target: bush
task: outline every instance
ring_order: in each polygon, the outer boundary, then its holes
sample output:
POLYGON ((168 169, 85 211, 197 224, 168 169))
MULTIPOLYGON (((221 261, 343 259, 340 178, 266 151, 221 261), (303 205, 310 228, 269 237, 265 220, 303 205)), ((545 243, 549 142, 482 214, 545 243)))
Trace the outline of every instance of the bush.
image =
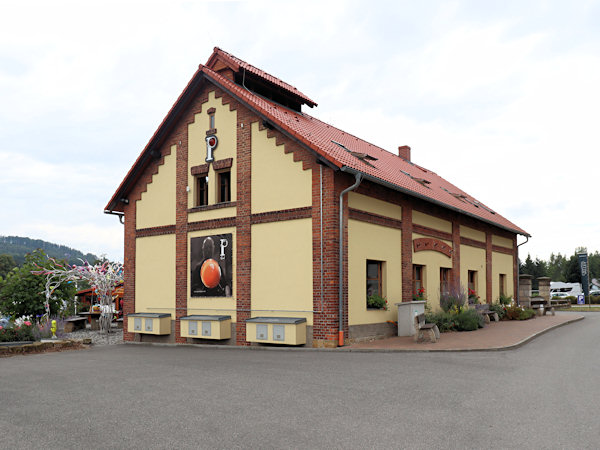
POLYGON ((505 317, 506 311, 504 306, 500 304, 496 303, 493 304, 489 306, 489 310, 497 313, 500 320, 501 320, 505 317))
POLYGON ((367 308, 383 309, 387 310, 387 300, 383 297, 382 297, 377 294, 375 294, 368 297, 367 298, 367 308))
POLYGON ((31 341, 35 341, 34 332, 35 325, 28 321, 27 321, 21 325, 17 325, 12 323, 7 327, 0 327, 0 342, 8 342, 31 341))
POLYGON ((474 309, 463 309, 460 313, 456 315, 457 327, 457 331, 471 331, 475 330, 479 328, 483 328, 485 322, 482 315, 474 309))
POLYGON ((455 331, 471 331, 483 327, 485 322, 483 316, 473 309, 463 308, 456 312, 451 311, 449 312, 441 311, 426 314, 426 322, 436 324, 440 332, 455 331))
POLYGON ((440 294, 440 306, 444 312, 448 312, 453 311, 457 312, 464 306, 467 301, 467 293, 464 288, 459 284, 454 284, 449 287, 448 291, 440 294))
POLYGON ((509 296, 502 294, 499 296, 498 303, 501 305, 509 305, 512 303, 513 299, 509 296))
POLYGON ((535 312, 533 309, 525 308, 515 305, 510 305, 506 307, 506 311, 505 318, 508 320, 526 320, 531 318, 535 316, 535 312))
POLYGON ((434 313, 426 313, 426 323, 433 323, 437 325, 440 332, 444 332, 456 330, 457 324, 455 320, 456 315, 443 311, 439 311, 434 313))

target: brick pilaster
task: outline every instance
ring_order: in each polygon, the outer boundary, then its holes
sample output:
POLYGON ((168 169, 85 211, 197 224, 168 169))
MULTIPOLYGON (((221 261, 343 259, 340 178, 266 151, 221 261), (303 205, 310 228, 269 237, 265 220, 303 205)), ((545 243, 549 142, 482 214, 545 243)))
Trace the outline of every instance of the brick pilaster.
POLYGON ((239 108, 237 116, 237 196, 236 203, 237 207, 236 228, 236 268, 236 345, 250 345, 246 340, 246 320, 250 318, 251 300, 251 177, 251 117, 245 108, 239 108))
POLYGON ((492 298, 492 238, 492 234, 490 231, 486 231, 486 302, 491 304, 492 298))
POLYGON ((461 281, 460 276, 460 226, 458 220, 452 220, 452 244, 453 248, 452 257, 452 282, 458 287, 461 281))
POLYGON ((412 218, 412 206, 409 202, 405 202, 402 206, 401 238, 402 278, 402 301, 405 302, 412 301, 413 295, 413 261, 412 257, 413 253, 412 242, 413 225, 412 218))

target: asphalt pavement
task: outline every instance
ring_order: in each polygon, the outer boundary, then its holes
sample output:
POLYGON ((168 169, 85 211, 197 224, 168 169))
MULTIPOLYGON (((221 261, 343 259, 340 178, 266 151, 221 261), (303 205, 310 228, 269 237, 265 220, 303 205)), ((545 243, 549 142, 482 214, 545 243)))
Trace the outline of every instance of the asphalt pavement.
POLYGON ((600 370, 600 313, 584 313, 585 320, 554 329, 521 347, 501 352, 413 353, 376 353, 309 351, 271 351, 120 344, 84 350, 0 358, 0 448, 19 449, 131 448, 135 449, 210 448, 462 448, 576 449, 600 447, 600 425, 597 415, 600 384, 597 377, 600 370))

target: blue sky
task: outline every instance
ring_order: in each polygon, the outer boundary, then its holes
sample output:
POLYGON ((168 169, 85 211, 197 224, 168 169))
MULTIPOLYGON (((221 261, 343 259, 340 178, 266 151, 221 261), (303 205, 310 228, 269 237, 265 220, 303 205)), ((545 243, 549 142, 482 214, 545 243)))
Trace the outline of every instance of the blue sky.
POLYGON ((413 161, 438 173, 532 234, 530 241, 521 248, 521 254, 547 259, 552 251, 570 255, 578 245, 599 251, 600 213, 595 201, 599 162, 597 133, 600 101, 600 1, 469 2, 349 1, 342 2, 310 1, 243 2, 163 1, 54 2, 0 0, 0 235, 17 235, 43 239, 122 260, 123 230, 116 217, 102 214, 105 205, 199 64, 206 62, 215 45, 294 85, 319 104, 308 113, 393 152, 402 144, 411 145, 413 161))

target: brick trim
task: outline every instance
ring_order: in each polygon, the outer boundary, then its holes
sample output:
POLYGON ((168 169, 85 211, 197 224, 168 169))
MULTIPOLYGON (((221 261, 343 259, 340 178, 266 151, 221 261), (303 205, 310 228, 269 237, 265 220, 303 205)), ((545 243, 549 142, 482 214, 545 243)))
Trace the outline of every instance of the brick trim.
POLYGON ((414 252, 425 251, 435 251, 443 254, 449 257, 452 257, 453 251, 452 247, 442 241, 432 238, 418 238, 413 240, 413 248, 414 252))
POLYGON ((236 207, 236 204, 237 205, 235 201, 231 202, 224 202, 211 205, 206 205, 193 207, 188 209, 188 213, 202 212, 206 211, 222 209, 232 207, 236 207))
POLYGON ((425 226, 414 224, 412 226, 414 233, 422 234, 428 236, 451 241, 453 240, 453 234, 437 230, 425 226))
POLYGON ((208 174, 209 170, 209 164, 207 163, 205 164, 199 165, 191 167, 190 171, 192 176, 204 176, 208 174))
POLYGON ((227 159, 218 160, 213 162, 213 169, 216 171, 225 169, 230 168, 232 167, 233 159, 234 158, 225 158, 227 159))
POLYGON ((236 217, 230 217, 228 218, 222 218, 206 220, 203 221, 189 222, 187 226, 187 231, 189 232, 207 230, 221 228, 232 227, 236 226, 236 217))
POLYGON ((208 109, 207 110, 207 114, 214 114, 216 112, 216 108, 212 107, 208 109))
POLYGON ((368 223, 396 229, 402 229, 402 221, 384 216, 360 210, 352 208, 349 208, 349 219, 356 220, 368 223))
POLYGON ((452 257, 452 280, 455 285, 458 285, 460 282, 461 263, 460 244, 460 226, 458 221, 455 218, 452 222, 452 245, 453 249, 451 259, 452 257))
POLYGON ((251 214, 251 225, 258 224, 267 223, 283 221, 299 219, 312 218, 312 207, 301 207, 303 208, 298 208, 260 213, 251 214))
POLYGON ((135 232, 135 238, 163 235, 170 234, 174 234, 176 230, 176 225, 168 225, 166 226, 161 226, 138 229, 135 232))
POLYGON ((511 255, 513 255, 513 249, 508 248, 496 245, 492 245, 492 251, 495 252, 511 255))
POLYGON ((412 244, 413 236, 412 209, 412 205, 408 202, 402 205, 401 242, 402 288, 402 301, 405 302, 412 301, 413 291, 413 255, 412 244))
POLYGON ((487 303, 492 303, 492 254, 493 250, 492 241, 492 233, 488 231, 486 234, 486 299, 487 303))
POLYGON ((460 237, 460 244, 478 248, 485 249, 486 247, 486 243, 469 238, 464 237, 460 237))
POLYGON ((217 129, 215 128, 211 129, 210 129, 206 131, 206 136, 215 135, 217 133, 217 129))

